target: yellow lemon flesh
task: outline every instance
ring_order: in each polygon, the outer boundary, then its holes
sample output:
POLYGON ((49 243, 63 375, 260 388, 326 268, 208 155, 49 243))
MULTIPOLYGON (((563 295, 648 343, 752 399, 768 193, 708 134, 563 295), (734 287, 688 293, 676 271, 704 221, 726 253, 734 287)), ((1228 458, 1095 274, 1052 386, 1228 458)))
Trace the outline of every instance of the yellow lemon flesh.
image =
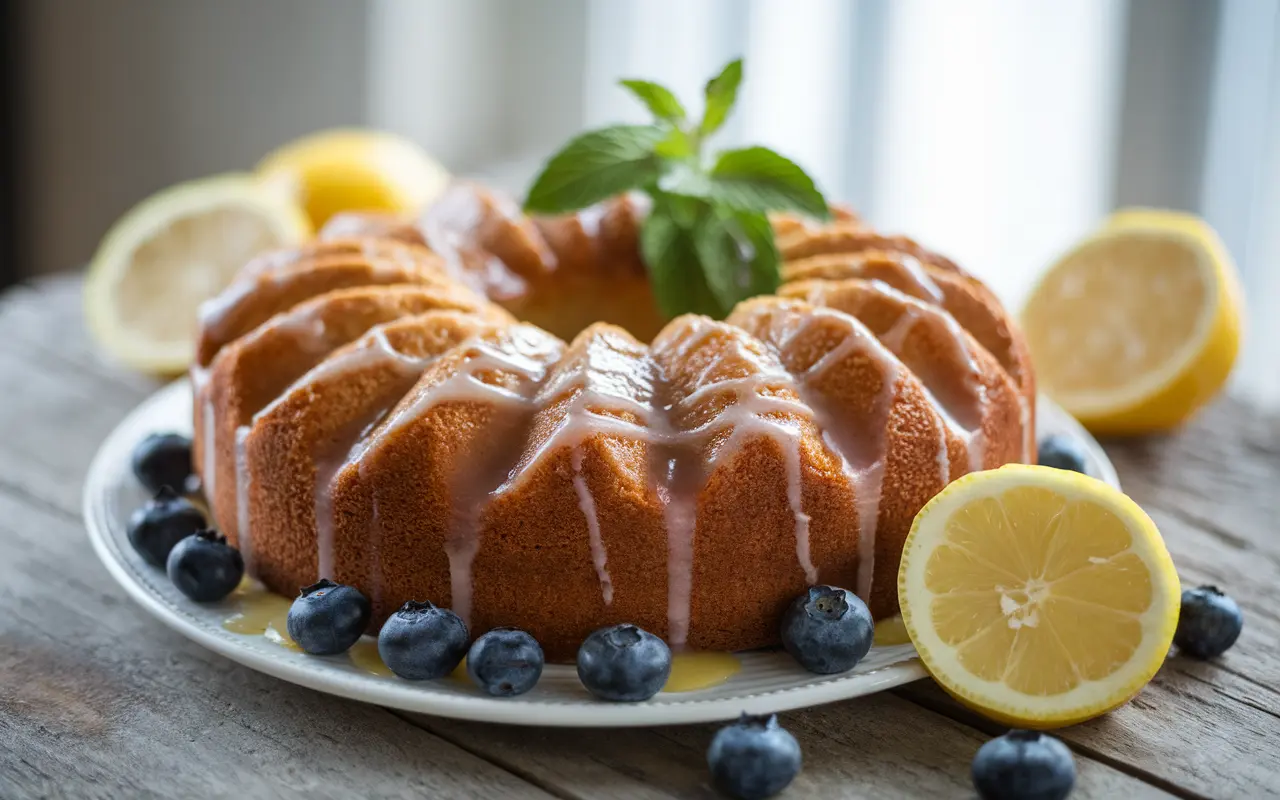
POLYGON ((1040 386, 1091 430, 1106 433, 1138 433, 1167 429, 1180 424, 1216 395, 1225 383, 1238 354, 1243 303, 1235 268, 1214 231, 1198 217, 1178 212, 1147 209, 1127 209, 1116 213, 1101 229, 1062 257, 1034 287, 1021 317, 1040 386))
POLYGON ((449 177, 445 169, 413 142, 390 133, 356 129, 338 129, 312 134, 285 145, 268 155, 257 167, 258 175, 273 188, 288 194, 304 207, 314 227, 318 230, 334 214, 347 210, 414 213, 432 200, 442 191, 449 177))
POLYGON ((296 204, 266 189, 250 174, 229 174, 180 184, 155 194, 126 213, 105 236, 88 269, 85 286, 85 314, 92 335, 110 354, 134 368, 156 374, 174 374, 186 368, 194 355, 198 305, 227 286, 237 271, 253 256, 266 249, 299 243, 311 235, 310 224, 296 204))
POLYGON ((1010 465, 997 470, 974 473, 951 484, 921 510, 906 541, 899 574, 899 599, 906 628, 928 671, 953 696, 983 714, 1013 727, 1052 728, 1087 720, 1125 703, 1151 679, 1168 653, 1181 604, 1178 579, 1162 538, 1149 517, 1123 493, 1084 475, 1045 467, 1010 465))

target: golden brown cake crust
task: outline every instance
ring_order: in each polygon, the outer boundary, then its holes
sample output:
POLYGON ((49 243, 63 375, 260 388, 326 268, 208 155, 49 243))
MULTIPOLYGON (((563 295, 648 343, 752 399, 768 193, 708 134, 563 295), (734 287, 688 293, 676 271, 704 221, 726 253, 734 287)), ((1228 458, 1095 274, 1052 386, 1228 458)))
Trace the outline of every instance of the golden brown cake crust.
POLYGON ((738 650, 777 644, 779 616, 788 602, 814 581, 842 585, 861 594, 877 619, 897 613, 896 574, 903 543, 916 512, 949 481, 971 470, 1034 457, 1034 380, 1021 335, 988 289, 953 263, 904 237, 879 234, 844 208, 827 224, 773 214, 785 282, 778 295, 744 301, 723 323, 688 315, 665 324, 656 311, 636 242, 645 204, 624 196, 566 217, 526 219, 506 200, 481 187, 460 184, 416 221, 366 214, 339 217, 310 245, 258 257, 204 314, 196 383, 196 459, 218 521, 268 587, 286 595, 322 576, 357 585, 374 601, 373 629, 407 599, 428 600, 456 609, 477 633, 500 624, 527 628, 554 660, 570 659, 584 635, 604 624, 631 621, 683 647, 738 650))

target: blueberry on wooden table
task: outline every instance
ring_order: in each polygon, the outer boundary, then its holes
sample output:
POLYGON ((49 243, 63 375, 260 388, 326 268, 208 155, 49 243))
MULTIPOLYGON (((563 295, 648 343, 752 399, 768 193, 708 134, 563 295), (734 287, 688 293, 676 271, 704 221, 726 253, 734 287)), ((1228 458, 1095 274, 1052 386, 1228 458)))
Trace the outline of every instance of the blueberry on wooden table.
POLYGON ((974 786, 982 800, 1061 800, 1070 794, 1076 780, 1076 768, 1070 751, 1060 740, 1037 731, 1014 730, 990 740, 981 747, 972 762, 971 773, 974 786))
POLYGON ((713 739, 706 755, 715 787, 728 796, 742 800, 757 800, 775 795, 787 787, 801 770, 802 758, 799 743, 791 733, 779 726, 776 716, 751 716, 744 713, 738 721, 719 730, 713 739))
POLYGON ((1243 623, 1242 613, 1236 601, 1214 586, 1203 586, 1182 592, 1180 616, 1173 641, 1180 651, 1196 658, 1207 659, 1217 657, 1233 646, 1242 631, 1243 623))

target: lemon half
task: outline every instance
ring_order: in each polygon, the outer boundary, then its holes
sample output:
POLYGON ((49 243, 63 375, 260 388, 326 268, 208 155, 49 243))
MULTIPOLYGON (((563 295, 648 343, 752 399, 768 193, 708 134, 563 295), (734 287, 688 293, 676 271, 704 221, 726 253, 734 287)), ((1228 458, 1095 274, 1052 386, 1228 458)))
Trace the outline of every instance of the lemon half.
POLYGON ((85 310, 90 332, 109 353, 135 369, 157 374, 174 374, 186 368, 194 355, 198 305, 224 288, 249 258, 266 249, 300 243, 310 235, 310 224, 295 203, 265 188, 253 175, 229 174, 180 184, 153 195, 125 214, 105 236, 89 267, 85 287, 85 310))
POLYGON ((1236 269, 1215 232, 1202 220, 1190 214, 1152 209, 1125 209, 1112 216, 1103 227, 1056 262, 1033 289, 1021 317, 1040 386, 1091 430, 1107 433, 1138 433, 1171 428, 1186 420, 1223 388, 1239 352, 1243 307, 1236 269))
POLYGON ((1179 581, 1164 543, 1150 518, 1128 497, 1104 483, 1079 474, 1046 467, 1013 465, 968 475, 951 484, 921 510, 906 541, 899 574, 899 598, 906 627, 928 671, 954 697, 991 718, 1016 727, 1051 728, 1087 720, 1125 703, 1151 679, 1166 657, 1176 627, 1180 601, 1179 581))

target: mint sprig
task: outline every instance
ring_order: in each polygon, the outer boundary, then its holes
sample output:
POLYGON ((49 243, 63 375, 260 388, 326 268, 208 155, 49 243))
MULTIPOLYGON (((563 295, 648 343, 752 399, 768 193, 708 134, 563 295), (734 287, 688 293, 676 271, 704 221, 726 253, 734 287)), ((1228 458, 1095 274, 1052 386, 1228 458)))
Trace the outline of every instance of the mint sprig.
POLYGON ((523 208, 529 213, 560 213, 580 209, 625 191, 636 190, 649 194, 653 205, 640 230, 641 250, 660 309, 670 318, 689 311, 723 319, 740 300, 774 291, 780 283, 780 260, 766 212, 793 211, 824 219, 830 217, 826 201, 810 177, 792 161, 765 147, 752 147, 723 151, 710 158, 704 151, 704 141, 722 127, 735 104, 743 73, 741 61, 737 59, 705 84, 703 117, 694 121, 671 90, 645 79, 620 81, 654 114, 650 125, 618 125, 578 135, 548 161, 528 192, 523 208))

